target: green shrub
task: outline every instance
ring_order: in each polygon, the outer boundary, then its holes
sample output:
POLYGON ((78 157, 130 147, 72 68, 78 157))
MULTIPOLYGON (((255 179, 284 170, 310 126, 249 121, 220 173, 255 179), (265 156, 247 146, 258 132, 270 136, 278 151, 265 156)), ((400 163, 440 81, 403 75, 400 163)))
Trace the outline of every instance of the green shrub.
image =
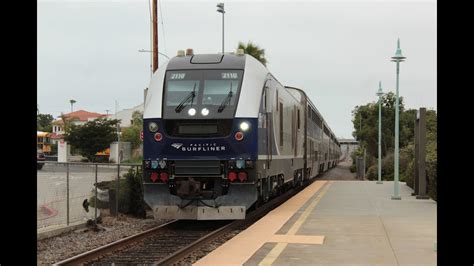
POLYGON ((382 180, 390 181, 394 180, 394 156, 393 152, 389 152, 382 160, 382 180))
POLYGON ((427 146, 426 167, 426 171, 428 183, 428 194, 433 200, 437 201, 437 144, 436 140, 434 141, 430 141, 427 146))
POLYGON ((415 169, 414 168, 414 163, 415 165, 414 159, 409 162, 405 171, 406 179, 405 181, 408 186, 414 190, 414 173, 415 169))
POLYGON ((356 165, 354 164, 350 166, 350 171, 351 173, 355 173, 356 171, 356 165))
POLYGON ((142 173, 139 169, 137 172, 134 168, 131 168, 128 173, 123 176, 126 178, 127 183, 129 199, 129 211, 128 213, 133 215, 139 217, 145 218, 146 215, 145 206, 146 205, 143 199, 142 173))
POLYGON ((369 167, 367 172, 366 176, 368 180, 377 180, 378 178, 378 169, 377 165, 373 165, 369 167))
MULTIPOLYGON (((133 167, 120 180, 119 184, 118 207, 118 212, 126 214, 130 214, 139 217, 143 218, 146 216, 145 205, 146 205, 143 199, 142 178, 140 170, 136 171, 133 167)), ((106 181, 98 183, 97 187, 103 190, 109 189, 116 190, 116 181, 115 180, 111 181, 106 181)), ((99 208, 109 208, 109 203, 103 202, 99 200, 97 204, 99 208)), ((95 196, 92 196, 89 201, 91 207, 94 207, 94 202, 95 196)))

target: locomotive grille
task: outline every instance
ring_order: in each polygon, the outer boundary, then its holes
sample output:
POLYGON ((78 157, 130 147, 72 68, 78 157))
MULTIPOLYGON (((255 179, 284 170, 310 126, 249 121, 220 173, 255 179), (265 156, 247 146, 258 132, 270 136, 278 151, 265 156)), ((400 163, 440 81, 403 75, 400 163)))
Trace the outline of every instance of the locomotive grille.
POLYGON ((221 175, 221 170, 220 161, 201 161, 195 160, 191 161, 185 160, 187 161, 175 161, 175 174, 178 175, 221 175))
POLYGON ((187 138, 194 137, 203 138, 224 137, 229 135, 231 131, 232 127, 233 119, 212 119, 208 120, 204 119, 186 120, 187 119, 180 120, 176 120, 172 119, 170 120, 165 120, 165 130, 167 134, 172 137, 178 137, 187 138))

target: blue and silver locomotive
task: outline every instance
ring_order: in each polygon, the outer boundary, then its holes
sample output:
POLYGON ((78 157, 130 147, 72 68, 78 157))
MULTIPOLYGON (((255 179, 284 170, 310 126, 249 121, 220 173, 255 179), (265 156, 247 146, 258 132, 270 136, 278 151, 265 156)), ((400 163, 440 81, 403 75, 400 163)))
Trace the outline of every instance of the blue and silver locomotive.
POLYGON ((289 187, 302 185, 305 181, 336 165, 341 153, 339 143, 322 117, 302 89, 283 86, 258 60, 240 51, 234 54, 179 54, 162 65, 154 74, 145 98, 143 140, 144 164, 144 199, 153 210, 156 218, 165 219, 195 219, 199 220, 222 219, 244 219, 248 209, 257 202, 265 201, 289 187))

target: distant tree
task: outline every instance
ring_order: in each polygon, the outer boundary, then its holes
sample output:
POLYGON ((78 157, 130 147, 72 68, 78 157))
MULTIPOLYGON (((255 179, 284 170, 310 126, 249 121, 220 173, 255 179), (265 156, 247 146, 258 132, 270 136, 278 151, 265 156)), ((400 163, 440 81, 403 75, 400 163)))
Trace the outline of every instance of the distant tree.
POLYGON ((139 111, 134 111, 132 115, 132 125, 129 127, 123 129, 122 132, 122 140, 128 142, 130 142, 132 146, 134 149, 139 147, 141 143, 140 134, 140 133, 143 129, 143 114, 139 111))
POLYGON ((54 119, 52 115, 48 114, 38 114, 37 117, 37 130, 41 131, 50 132, 52 131, 52 122, 54 119))
POLYGON ((249 41, 247 45, 246 46, 243 42, 239 42, 238 45, 238 49, 243 49, 245 54, 247 54, 252 56, 266 66, 267 62, 268 62, 266 58, 265 57, 265 49, 262 49, 256 45, 255 45, 249 41))
POLYGON ((90 161, 95 161, 95 154, 108 148, 113 141, 117 140, 116 125, 120 121, 116 119, 110 120, 102 118, 90 121, 81 126, 70 124, 65 134, 65 140, 69 142, 72 146, 77 148, 80 150, 80 154, 85 157, 90 161))
MULTIPOLYGON (((364 105, 355 107, 352 112, 354 129, 353 135, 367 151, 367 163, 373 171, 373 177, 375 178, 375 171, 377 167, 378 147, 378 102, 374 102, 364 105)), ((399 177, 401 181, 406 181, 408 185, 413 186, 414 160, 414 130, 417 109, 413 109, 405 110, 404 106, 403 97, 400 97, 399 144, 399 177)), ((391 91, 382 97, 382 178, 385 180, 393 180, 394 176, 394 139, 395 117, 395 96, 391 91)), ((426 165, 429 188, 429 195, 436 200, 437 164, 437 116, 435 110, 427 110, 426 115, 427 138, 426 151, 426 165)))
MULTIPOLYGON (((378 102, 374 102, 361 106, 356 106, 352 112, 354 129, 353 136, 366 148, 369 155, 374 157, 378 156, 378 102)), ((390 92, 382 96, 382 156, 386 155, 387 151, 393 150, 394 144, 395 112, 395 101, 396 101, 394 93, 390 92)), ((404 104, 403 97, 400 97, 399 106, 400 104, 400 143, 400 147, 405 146, 413 137, 413 133, 409 131, 414 129, 414 122, 409 120, 410 115, 413 111, 408 114, 404 114, 404 104), (401 129, 408 128, 405 130, 401 129)))

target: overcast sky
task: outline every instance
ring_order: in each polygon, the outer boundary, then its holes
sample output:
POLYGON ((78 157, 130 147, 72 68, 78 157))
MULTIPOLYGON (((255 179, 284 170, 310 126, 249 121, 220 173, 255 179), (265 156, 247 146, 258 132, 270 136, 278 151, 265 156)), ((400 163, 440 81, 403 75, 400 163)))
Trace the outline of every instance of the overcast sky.
MULTIPOLYGON (((379 79, 385 91, 395 91, 396 69, 390 58, 395 53, 397 37, 400 37, 402 50, 408 61, 401 63, 400 92, 408 108, 428 107, 436 109, 437 94, 436 69, 437 56, 436 1, 251 1, 230 1, 225 2, 225 52, 235 51, 238 41, 251 41, 265 49, 269 69, 279 81, 285 85, 303 88, 326 120, 337 137, 352 138, 351 112, 355 106, 375 101, 379 79)), ((150 50, 150 13, 148 0, 136 1, 49 1, 39 0, 38 5, 37 47, 38 55, 38 102, 40 113, 49 113, 55 117, 70 110, 69 99, 75 99, 74 111, 81 109, 102 113, 115 113, 115 101, 118 101, 118 110, 135 106, 143 102, 143 89, 147 87, 150 79, 150 53, 140 53, 140 49, 150 50)), ((216 53, 222 50, 222 15, 216 12, 217 1, 162 1, 159 16, 159 51, 171 57, 180 49, 193 48, 196 53, 216 53)), ((160 56, 160 63, 167 59, 160 56)))

